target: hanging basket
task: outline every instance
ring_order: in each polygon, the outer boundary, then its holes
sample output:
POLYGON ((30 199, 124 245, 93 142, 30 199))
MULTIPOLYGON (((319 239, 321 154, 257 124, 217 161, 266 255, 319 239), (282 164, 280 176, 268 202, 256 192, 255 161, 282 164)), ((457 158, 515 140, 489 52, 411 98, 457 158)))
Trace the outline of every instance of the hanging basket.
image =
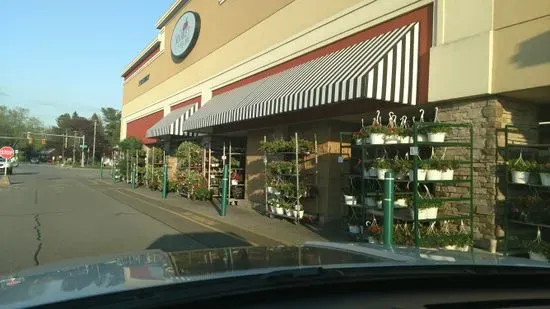
POLYGON ((529 180, 530 174, 530 172, 522 171, 512 171, 511 173, 512 179, 512 183, 519 184, 527 184, 529 180))
POLYGON ((436 133, 427 133, 427 138, 428 142, 441 143, 442 143, 445 141, 446 133, 444 132, 438 132, 436 133))

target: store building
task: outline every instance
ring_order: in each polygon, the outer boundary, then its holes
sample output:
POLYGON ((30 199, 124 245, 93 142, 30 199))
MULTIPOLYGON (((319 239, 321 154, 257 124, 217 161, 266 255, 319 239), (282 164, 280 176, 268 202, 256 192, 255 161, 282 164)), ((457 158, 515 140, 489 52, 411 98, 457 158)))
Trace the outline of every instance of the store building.
POLYGON ((261 6, 254 0, 176 0, 157 22, 158 35, 124 70, 121 138, 135 136, 147 143, 175 141, 190 134, 237 136, 246 139, 246 198, 255 203, 264 203, 264 192, 262 156, 257 147, 264 136, 287 136, 297 132, 306 137, 317 136, 319 143, 319 182, 321 223, 336 220, 341 216, 341 192, 333 189, 340 185, 339 148, 339 132, 356 130, 364 119, 372 119, 375 112, 417 113, 420 107, 430 112, 438 105, 440 121, 473 122, 475 129, 474 155, 476 159, 475 167, 476 231, 479 239, 493 237, 495 222, 495 208, 499 195, 495 158, 500 140, 498 130, 508 123, 535 123, 544 119, 550 98, 550 2, 537 0, 522 1, 508 0, 489 1, 469 0, 289 0, 263 1, 261 6))

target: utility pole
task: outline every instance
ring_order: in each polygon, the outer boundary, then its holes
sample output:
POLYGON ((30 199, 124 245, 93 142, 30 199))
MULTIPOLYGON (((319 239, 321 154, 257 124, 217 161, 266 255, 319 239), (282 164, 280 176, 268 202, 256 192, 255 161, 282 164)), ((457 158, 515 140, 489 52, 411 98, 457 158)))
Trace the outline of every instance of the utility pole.
POLYGON ((66 163, 65 152, 65 150, 67 146, 67 130, 66 128, 65 133, 63 137, 64 138, 63 140, 62 155, 63 165, 67 164, 66 163))
POLYGON ((73 145, 73 149, 72 164, 73 166, 76 162, 76 137, 77 139, 76 133, 78 132, 74 131, 73 145))
POLYGON ((94 120, 94 130, 93 141, 92 158, 92 166, 95 162, 95 158, 96 146, 96 136, 97 120, 94 120))
POLYGON ((85 165, 85 155, 84 151, 85 139, 85 135, 82 135, 82 141, 81 158, 81 167, 84 167, 85 165))

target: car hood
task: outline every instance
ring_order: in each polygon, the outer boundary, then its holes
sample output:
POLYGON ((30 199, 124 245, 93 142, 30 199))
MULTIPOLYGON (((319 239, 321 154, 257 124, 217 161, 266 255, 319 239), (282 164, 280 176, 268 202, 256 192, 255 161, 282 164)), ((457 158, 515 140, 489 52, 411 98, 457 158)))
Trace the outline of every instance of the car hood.
POLYGON ((370 267, 413 265, 424 265, 440 263, 542 267, 548 268, 550 264, 536 262, 520 258, 504 257, 483 253, 466 253, 440 250, 400 248, 388 250, 377 245, 353 243, 308 242, 301 246, 249 247, 227 248, 166 253, 158 250, 150 250, 116 255, 66 261, 32 268, 0 277, 0 308, 19 308, 109 293, 182 282, 213 279, 265 273, 275 270, 320 266, 331 267, 361 266, 370 267))

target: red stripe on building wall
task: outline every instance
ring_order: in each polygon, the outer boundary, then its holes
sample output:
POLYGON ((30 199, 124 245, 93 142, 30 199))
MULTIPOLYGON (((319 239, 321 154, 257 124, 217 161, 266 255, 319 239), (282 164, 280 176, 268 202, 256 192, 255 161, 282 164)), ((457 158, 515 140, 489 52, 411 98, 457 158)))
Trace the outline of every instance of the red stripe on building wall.
POLYGON ((201 96, 197 96, 197 97, 190 99, 184 101, 171 106, 171 111, 193 104, 198 103, 200 104, 201 102, 201 96))
POLYGON ((127 73, 123 75, 125 81, 129 76, 130 76, 137 71, 142 67, 151 59, 160 52, 160 42, 153 50, 140 61, 133 66, 127 73))
POLYGON ((331 53, 390 31, 397 28, 416 22, 420 22, 419 55, 419 71, 418 94, 418 104, 427 103, 428 85, 429 61, 429 52, 431 45, 432 37, 432 5, 429 5, 395 18, 373 27, 330 44, 308 53, 266 70, 258 73, 226 86, 217 89, 212 92, 214 96, 281 72, 296 66, 331 53))
POLYGON ((145 144, 152 144, 157 142, 158 139, 146 138, 146 131, 155 124, 162 119, 164 115, 164 111, 162 110, 132 121, 127 123, 126 137, 135 137, 140 140, 145 144))

